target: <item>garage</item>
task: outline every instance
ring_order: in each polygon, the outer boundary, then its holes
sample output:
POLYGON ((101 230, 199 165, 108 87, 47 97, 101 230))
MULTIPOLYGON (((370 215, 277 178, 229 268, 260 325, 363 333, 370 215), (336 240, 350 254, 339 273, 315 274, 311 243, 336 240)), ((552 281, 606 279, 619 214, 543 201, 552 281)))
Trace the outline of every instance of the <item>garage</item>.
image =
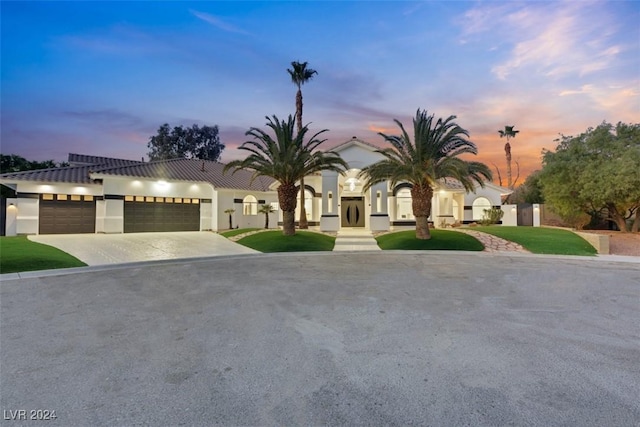
POLYGON ((43 194, 41 197, 39 207, 39 234, 64 234, 87 233, 95 233, 96 211, 96 205, 94 197, 89 195, 43 194))
POLYGON ((141 196, 126 196, 124 203, 124 233, 146 232, 200 231, 200 199, 141 196))

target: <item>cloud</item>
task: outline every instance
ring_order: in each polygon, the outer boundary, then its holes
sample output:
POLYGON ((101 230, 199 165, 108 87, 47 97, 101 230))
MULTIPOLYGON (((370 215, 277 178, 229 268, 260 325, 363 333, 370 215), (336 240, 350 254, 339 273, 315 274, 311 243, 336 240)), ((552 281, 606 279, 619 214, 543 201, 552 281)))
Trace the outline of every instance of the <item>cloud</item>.
POLYGON ((494 65, 490 71, 502 81, 514 75, 518 76, 535 74, 556 79, 572 75, 585 76, 612 67, 624 48, 610 41, 620 27, 600 3, 584 2, 555 2, 553 3, 534 3, 525 5, 510 3, 481 5, 467 11, 464 15, 464 27, 461 34, 462 42, 468 43, 471 36, 481 41, 483 37, 490 38, 490 48, 495 48, 495 40, 500 40, 501 44, 512 46, 506 58, 494 65))
POLYGON ((239 34, 248 35, 250 34, 246 31, 231 24, 230 24, 215 16, 207 13, 194 10, 190 9, 190 13, 195 16, 199 19, 212 25, 224 31, 239 34))
POLYGON ((576 90, 564 90, 559 93, 559 96, 566 96, 580 94, 587 94, 593 91, 593 85, 587 84, 588 85, 583 85, 580 89, 576 90))

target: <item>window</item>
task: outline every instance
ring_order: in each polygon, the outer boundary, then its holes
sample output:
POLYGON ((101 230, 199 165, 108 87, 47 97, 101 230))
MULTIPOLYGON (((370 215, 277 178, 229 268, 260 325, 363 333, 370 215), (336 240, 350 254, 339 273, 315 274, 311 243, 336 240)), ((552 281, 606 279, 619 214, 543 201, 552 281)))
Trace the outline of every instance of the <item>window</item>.
POLYGON ((330 190, 328 193, 328 204, 327 209, 328 213, 332 213, 333 209, 333 194, 330 190))
POLYGON ((381 191, 377 191, 376 194, 376 212, 378 212, 378 213, 382 211, 382 195, 381 191))
POLYGON ((54 200, 54 195, 52 194, 43 194, 43 200, 54 200))
POLYGON ((415 218, 413 214, 411 193, 410 189, 404 188, 396 192, 396 220, 414 220, 415 218))
POLYGON ((459 205, 457 201, 453 199, 452 204, 454 220, 456 221, 459 221, 459 205))
POLYGON ((257 215, 258 206, 257 205, 257 199, 252 195, 247 195, 243 200, 243 215, 248 216, 257 215))
MULTIPOLYGON (((305 210, 308 221, 312 218, 313 204, 313 193, 310 191, 305 189, 304 195, 305 197, 305 210)), ((299 219, 299 213, 300 199, 299 194, 298 192, 296 215, 294 216, 299 219)))
POLYGON ((277 212, 279 209, 279 203, 277 202, 271 202, 270 204, 272 209, 273 209, 274 212, 277 212))
POLYGON ((66 194, 57 194, 57 200, 67 200, 68 198, 66 194))
POLYGON ((483 218, 485 209, 491 209, 491 205, 490 201, 486 198, 482 197, 477 197, 479 198, 475 199, 472 205, 472 210, 473 220, 480 220, 483 218))

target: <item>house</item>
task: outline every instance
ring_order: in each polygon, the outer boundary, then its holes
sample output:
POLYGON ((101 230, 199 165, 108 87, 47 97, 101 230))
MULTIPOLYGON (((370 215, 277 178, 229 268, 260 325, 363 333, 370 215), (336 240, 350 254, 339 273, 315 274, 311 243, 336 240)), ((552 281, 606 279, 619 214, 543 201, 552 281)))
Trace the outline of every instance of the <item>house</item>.
MULTIPOLYGON (((281 221, 282 215, 278 208, 277 183, 272 178, 259 177, 252 181, 250 171, 223 174, 224 163, 192 159, 179 159, 145 162, 69 153, 69 167, 0 174, 0 183, 13 189, 17 196, 7 200, 6 217, 6 235, 35 234, 110 233, 220 230, 229 228, 229 216, 225 211, 233 209, 233 227, 264 227, 264 215, 258 213, 259 205, 270 204, 274 209, 272 227, 281 221)), ((394 226, 415 224, 411 206, 410 186, 402 183, 393 188, 387 183, 378 184, 363 192, 363 183, 358 174, 362 168, 381 159, 376 147, 355 137, 333 149, 350 165, 346 173, 324 172, 305 177, 305 204, 309 225, 318 227, 324 231, 336 231, 343 227, 362 227, 373 230, 387 230, 394 226)), ((489 183, 468 194, 456 179, 439 180, 434 196, 431 220, 435 227, 443 227, 455 222, 468 223, 482 219, 483 210, 495 206, 506 211, 502 222, 515 225, 515 213, 501 205, 501 200, 510 190, 489 183)))

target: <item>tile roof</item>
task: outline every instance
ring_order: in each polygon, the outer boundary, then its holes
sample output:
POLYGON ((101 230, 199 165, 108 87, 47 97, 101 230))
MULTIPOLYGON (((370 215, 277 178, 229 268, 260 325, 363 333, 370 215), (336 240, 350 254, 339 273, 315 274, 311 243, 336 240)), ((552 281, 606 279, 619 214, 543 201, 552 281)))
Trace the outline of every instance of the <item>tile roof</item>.
POLYGON ((194 159, 173 159, 169 160, 141 163, 126 166, 94 168, 91 174, 92 178, 100 178, 111 175, 132 177, 195 182, 207 182, 217 188, 238 189, 258 191, 270 191, 269 186, 275 182, 272 178, 264 177, 258 177, 250 184, 252 173, 244 170, 238 170, 235 174, 231 171, 223 173, 224 164, 217 162, 194 159))
POLYGON ((93 182, 89 176, 89 171, 94 166, 73 166, 69 167, 43 169, 28 171, 7 173, 0 175, 0 182, 4 181, 10 183, 18 181, 54 182, 67 183, 89 184, 93 182))
POLYGON ((461 182, 456 179, 452 178, 440 178, 438 181, 438 185, 442 188, 448 190, 463 190, 464 192, 464 187, 461 182))
POLYGON ((71 166, 99 165, 118 166, 122 166, 140 163, 142 163, 142 161, 129 160, 116 158, 96 156, 72 153, 69 153, 68 157, 68 161, 71 166))

